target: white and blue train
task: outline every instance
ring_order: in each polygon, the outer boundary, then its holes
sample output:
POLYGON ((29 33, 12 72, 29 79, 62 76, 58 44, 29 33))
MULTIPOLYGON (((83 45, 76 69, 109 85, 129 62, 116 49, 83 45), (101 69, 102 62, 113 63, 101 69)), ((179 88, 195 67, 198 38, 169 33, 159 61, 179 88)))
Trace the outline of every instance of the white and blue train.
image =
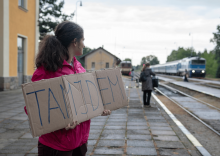
POLYGON ((186 70, 188 71, 189 77, 193 77, 204 78, 206 74, 206 60, 203 58, 193 57, 190 57, 175 61, 165 63, 165 64, 152 65, 151 68, 153 72, 161 74, 176 75, 181 76, 185 71, 186 70))

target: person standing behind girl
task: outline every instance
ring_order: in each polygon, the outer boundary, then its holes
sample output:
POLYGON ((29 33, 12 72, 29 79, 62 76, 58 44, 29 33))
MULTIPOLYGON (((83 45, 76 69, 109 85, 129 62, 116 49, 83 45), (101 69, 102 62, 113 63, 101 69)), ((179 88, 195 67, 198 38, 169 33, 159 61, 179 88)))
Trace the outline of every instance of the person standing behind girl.
MULTIPOLYGON (((37 68, 32 77, 32 81, 38 81, 44 79, 48 79, 65 75, 80 73, 86 72, 86 71, 77 60, 75 57, 83 54, 84 42, 84 33, 82 28, 78 25, 72 22, 66 21, 59 24, 55 29, 55 35, 46 35, 40 43, 39 50, 36 60, 36 66, 37 68)), ((39 137, 38 146, 38 156, 85 156, 87 151, 87 141, 89 136, 90 124, 90 120, 88 120, 79 124, 77 122, 69 123, 66 128, 62 129, 43 135, 39 137)), ((102 116, 110 115, 110 110, 104 110, 102 116)), ((27 111, 25 106, 25 110, 27 114, 27 111)))
POLYGON ((131 74, 131 81, 133 81, 134 73, 134 69, 132 69, 131 74))
POLYGON ((188 82, 188 72, 186 68, 185 70, 184 77, 184 81, 187 82, 188 82))
POLYGON ((143 72, 144 72, 147 79, 146 81, 142 82, 143 99, 143 103, 145 107, 151 107, 150 104, 151 93, 153 89, 153 87, 151 75, 154 75, 155 77, 155 72, 154 74, 150 68, 150 63, 147 63, 143 66, 142 71, 143 72), (146 100, 146 94, 148 94, 147 102, 146 100))

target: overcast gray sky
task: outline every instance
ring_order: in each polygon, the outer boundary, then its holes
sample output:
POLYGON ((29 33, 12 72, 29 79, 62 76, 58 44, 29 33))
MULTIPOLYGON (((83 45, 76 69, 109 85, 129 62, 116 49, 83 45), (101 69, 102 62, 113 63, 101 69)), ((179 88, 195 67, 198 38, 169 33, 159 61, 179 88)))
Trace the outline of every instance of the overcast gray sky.
MULTIPOLYGON (((160 63, 166 63, 166 57, 170 54, 173 49, 177 49, 178 46, 185 47, 189 47, 193 46, 196 51, 203 51, 205 48, 211 51, 214 47, 213 43, 210 43, 210 39, 214 36, 211 33, 216 32, 216 28, 220 23, 220 0, 155 0, 153 1, 145 0, 82 0, 83 7, 80 7, 78 2, 77 11, 77 23, 84 28, 85 45, 91 48, 97 48, 103 45, 105 49, 122 59, 128 58, 132 58, 134 65, 140 64, 141 58, 150 54, 158 57, 160 63), (190 32, 192 35, 188 36, 190 32)), ((75 11, 77 1, 73 0, 65 0, 65 6, 63 11, 66 13, 70 13, 75 11)), ((74 16, 73 20, 75 23, 76 19, 74 16)))

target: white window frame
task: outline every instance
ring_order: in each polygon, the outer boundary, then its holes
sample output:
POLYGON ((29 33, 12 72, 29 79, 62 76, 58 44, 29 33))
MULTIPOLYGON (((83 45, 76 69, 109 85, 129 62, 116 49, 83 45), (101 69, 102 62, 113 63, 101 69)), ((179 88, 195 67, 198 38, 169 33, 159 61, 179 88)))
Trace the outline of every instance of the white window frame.
POLYGON ((95 63, 96 62, 92 62, 91 67, 92 70, 96 69, 95 68, 95 63), (94 63, 94 67, 93 68, 93 63, 94 63))
POLYGON ((28 10, 28 6, 27 8, 28 4, 28 0, 24 0, 22 1, 24 1, 24 6, 21 5, 21 2, 22 0, 19 0, 18 1, 18 7, 22 10, 27 12, 28 10))
POLYGON ((106 62, 106 68, 108 68, 109 68, 110 64, 109 66, 109 62, 106 62), (108 63, 108 67, 107 66, 108 63))
POLYGON ((27 64, 28 66, 27 61, 28 46, 28 37, 20 34, 17 34, 17 38, 18 37, 24 38, 23 39, 24 44, 23 42, 24 46, 24 50, 23 48, 24 52, 24 75, 27 75, 27 64))

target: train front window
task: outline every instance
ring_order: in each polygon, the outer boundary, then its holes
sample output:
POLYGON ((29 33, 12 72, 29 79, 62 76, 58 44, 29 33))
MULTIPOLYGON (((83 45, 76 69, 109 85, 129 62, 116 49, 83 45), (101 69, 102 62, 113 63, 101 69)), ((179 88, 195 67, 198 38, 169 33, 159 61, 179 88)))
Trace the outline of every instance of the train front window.
POLYGON ((131 64, 122 64, 122 67, 126 68, 130 68, 131 66, 131 64))
POLYGON ((192 64, 201 64, 199 65, 205 64, 205 60, 192 60, 192 64))

